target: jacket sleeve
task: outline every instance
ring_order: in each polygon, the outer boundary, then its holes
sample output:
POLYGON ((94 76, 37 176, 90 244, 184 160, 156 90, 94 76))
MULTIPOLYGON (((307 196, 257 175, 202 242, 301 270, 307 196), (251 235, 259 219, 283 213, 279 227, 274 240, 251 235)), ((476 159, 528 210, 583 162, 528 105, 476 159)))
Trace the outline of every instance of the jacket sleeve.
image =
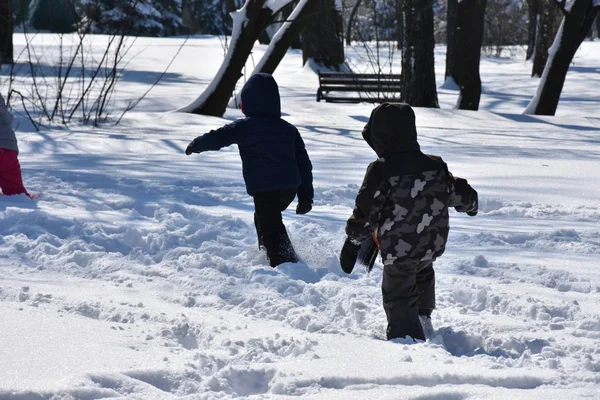
POLYGON ((475 216, 478 211, 478 194, 476 190, 471 187, 466 179, 455 177, 449 173, 449 206, 454 207, 457 212, 465 212, 471 216, 475 216))
POLYGON ((220 128, 211 131, 203 135, 199 136, 193 140, 194 146, 194 150, 199 153, 205 151, 218 150, 222 148, 238 142, 243 126, 239 121, 235 121, 220 128))
POLYGON ((346 233, 351 240, 356 244, 362 243, 371 233, 377 226, 380 218, 381 212, 389 193, 389 184, 383 173, 383 161, 375 161, 369 165, 355 202, 355 207, 351 216, 347 222, 346 227, 346 233))
POLYGON ((312 165, 305 147, 305 145, 298 131, 297 133, 296 140, 296 157, 301 177, 302 182, 298 189, 298 201, 301 202, 312 203, 314 196, 312 169, 312 165))

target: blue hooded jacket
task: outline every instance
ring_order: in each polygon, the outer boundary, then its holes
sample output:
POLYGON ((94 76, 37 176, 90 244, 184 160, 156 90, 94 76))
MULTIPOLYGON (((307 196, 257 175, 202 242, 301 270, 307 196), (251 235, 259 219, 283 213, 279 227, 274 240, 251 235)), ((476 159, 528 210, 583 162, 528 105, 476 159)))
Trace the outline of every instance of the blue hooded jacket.
POLYGON ((253 195, 260 192, 298 188, 298 202, 312 202, 314 195, 312 180, 312 166, 303 141, 297 129, 281 118, 279 89, 272 75, 259 73, 252 76, 243 87, 241 95, 243 108, 246 118, 238 120, 198 137, 193 141, 195 152, 217 150, 235 143, 238 146, 243 166, 243 174, 248 194, 253 195))

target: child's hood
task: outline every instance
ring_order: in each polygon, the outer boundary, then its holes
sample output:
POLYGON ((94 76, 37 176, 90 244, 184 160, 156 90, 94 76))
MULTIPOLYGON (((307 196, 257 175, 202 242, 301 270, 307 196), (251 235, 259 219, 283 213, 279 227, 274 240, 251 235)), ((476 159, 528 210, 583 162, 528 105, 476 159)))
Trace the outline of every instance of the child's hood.
POLYGON ((270 116, 279 118, 281 114, 280 97, 277 83, 270 74, 262 73, 257 73, 250 77, 242 89, 241 98, 243 106, 243 110, 246 116, 270 116))
POLYGON ((419 149, 415 121, 415 114, 411 107, 407 104, 398 103, 394 104, 388 103, 383 103, 373 110, 369 120, 362 132, 363 137, 380 158, 386 154, 395 153, 403 151, 419 149))
POLYGON ((4 98, 0 94, 0 125, 8 125, 12 124, 13 120, 13 116, 12 115, 8 110, 5 104, 4 98))

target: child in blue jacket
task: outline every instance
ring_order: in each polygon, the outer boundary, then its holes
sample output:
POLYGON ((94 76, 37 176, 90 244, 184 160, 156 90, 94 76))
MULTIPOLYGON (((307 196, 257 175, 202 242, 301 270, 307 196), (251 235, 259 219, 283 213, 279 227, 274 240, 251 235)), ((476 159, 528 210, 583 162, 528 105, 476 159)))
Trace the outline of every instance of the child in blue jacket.
POLYGON ((241 95, 243 112, 247 116, 196 138, 189 144, 185 151, 186 155, 220 149, 235 143, 238 147, 242 162, 244 178, 248 194, 254 197, 255 211, 254 218, 260 247, 265 247, 271 267, 275 267, 285 262, 297 262, 298 259, 283 224, 281 212, 298 196, 297 214, 305 214, 311 210, 314 194, 312 179, 312 166, 303 141, 297 129, 281 118, 280 99, 277 83, 270 74, 259 73, 252 76, 243 87, 241 95))

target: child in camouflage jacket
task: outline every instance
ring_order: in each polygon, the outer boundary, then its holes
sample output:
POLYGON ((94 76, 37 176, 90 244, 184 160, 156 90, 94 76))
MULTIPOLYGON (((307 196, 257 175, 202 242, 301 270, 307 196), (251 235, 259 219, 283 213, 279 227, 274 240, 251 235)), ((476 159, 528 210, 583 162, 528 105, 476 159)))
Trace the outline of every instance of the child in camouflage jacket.
POLYGON ((346 225, 347 237, 340 256, 341 268, 347 273, 352 272, 361 243, 374 232, 379 243, 384 267, 382 284, 383 306, 388 320, 387 339, 410 336, 414 339, 425 340, 424 326, 431 328, 430 316, 435 306, 435 277, 432 262, 444 252, 449 230, 449 206, 474 217, 478 208, 477 192, 463 179, 452 176, 441 157, 423 154, 418 143, 414 113, 410 105, 384 103, 374 109, 363 131, 363 138, 375 151, 380 158, 369 165, 362 185, 357 196, 354 210, 346 225))

